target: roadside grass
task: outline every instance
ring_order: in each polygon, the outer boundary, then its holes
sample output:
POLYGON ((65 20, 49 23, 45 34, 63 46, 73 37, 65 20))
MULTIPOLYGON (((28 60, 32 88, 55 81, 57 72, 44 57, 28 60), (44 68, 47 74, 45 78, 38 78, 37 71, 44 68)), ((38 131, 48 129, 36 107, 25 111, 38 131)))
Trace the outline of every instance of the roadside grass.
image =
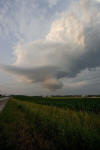
POLYGON ((100 148, 100 114, 91 113, 83 112, 78 112, 68 109, 67 110, 55 107, 45 105, 37 104, 30 102, 12 99, 12 100, 8 101, 8 102, 5 108, 1 114, 0 112, 0 150, 54 150, 75 150, 79 149, 84 150, 99 150, 100 148))
POLYGON ((2 113, 0 113, 0 150, 25 150, 29 149, 27 150, 32 150, 32 138, 30 132, 31 132, 28 125, 27 121, 25 117, 25 114, 20 111, 16 106, 16 103, 14 101, 10 100, 9 100, 4 109, 2 113))

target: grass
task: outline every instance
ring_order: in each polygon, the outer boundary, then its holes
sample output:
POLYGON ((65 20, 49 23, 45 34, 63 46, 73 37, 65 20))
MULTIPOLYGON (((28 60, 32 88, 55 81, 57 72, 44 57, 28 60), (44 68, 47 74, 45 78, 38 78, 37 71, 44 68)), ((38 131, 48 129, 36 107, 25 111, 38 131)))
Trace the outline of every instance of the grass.
POLYGON ((22 150, 22 149, 26 150, 27 148, 30 149, 31 150, 32 140, 30 133, 30 131, 27 121, 26 117, 25 119, 25 114, 20 111, 17 107, 16 103, 13 101, 9 101, 6 105, 6 106, 2 113, 0 113, 0 150, 22 150), (26 148, 24 148, 25 146, 26 148))
POLYGON ((10 100, 7 104, 4 110, 0 115, 0 150, 16 150, 29 150, 33 149, 40 150, 68 150, 75 150, 79 149, 84 150, 96 150, 100 149, 100 114, 98 114, 91 112, 81 112, 73 110, 67 109, 63 109, 58 107, 52 106, 43 105, 30 102, 19 100, 10 100))

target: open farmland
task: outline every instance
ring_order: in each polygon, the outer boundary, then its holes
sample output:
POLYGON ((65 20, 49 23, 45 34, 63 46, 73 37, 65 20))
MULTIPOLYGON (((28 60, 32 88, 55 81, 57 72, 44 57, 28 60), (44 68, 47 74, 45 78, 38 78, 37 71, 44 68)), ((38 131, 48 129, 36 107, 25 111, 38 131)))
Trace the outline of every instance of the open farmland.
POLYGON ((95 99, 75 98, 61 98, 49 98, 33 97, 19 96, 15 96, 15 97, 8 101, 8 102, 5 108, 1 114, 0 112, 0 150, 34 150, 32 149, 39 150, 74 150, 78 149, 87 150, 99 150, 100 148, 100 108, 99 110, 100 104, 100 100, 99 98, 95 99))

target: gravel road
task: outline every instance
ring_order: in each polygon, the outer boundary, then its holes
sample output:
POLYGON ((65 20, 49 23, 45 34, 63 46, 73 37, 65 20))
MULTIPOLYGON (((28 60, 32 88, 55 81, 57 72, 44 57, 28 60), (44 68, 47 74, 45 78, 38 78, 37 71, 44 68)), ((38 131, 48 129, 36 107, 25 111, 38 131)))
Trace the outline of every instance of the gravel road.
POLYGON ((9 97, 3 97, 5 98, 0 98, 0 113, 2 111, 6 104, 9 99, 9 97))

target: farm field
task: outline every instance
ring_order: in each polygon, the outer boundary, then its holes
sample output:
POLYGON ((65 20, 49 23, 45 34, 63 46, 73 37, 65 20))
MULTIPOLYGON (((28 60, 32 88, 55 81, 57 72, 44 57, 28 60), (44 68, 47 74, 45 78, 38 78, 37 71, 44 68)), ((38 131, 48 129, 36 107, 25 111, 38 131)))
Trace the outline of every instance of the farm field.
POLYGON ((100 99, 98 98, 90 98, 92 99, 84 98, 46 98, 38 97, 18 96, 13 96, 8 102, 2 113, 0 113, 0 150, 34 150, 32 149, 39 150, 75 150, 79 149, 84 150, 99 150, 100 148, 100 99))
POLYGON ((83 98, 77 97, 79 98, 67 97, 69 98, 65 97, 53 97, 47 98, 37 97, 19 96, 15 96, 15 99, 19 99, 17 100, 32 102, 38 104, 46 105, 50 106, 54 106, 59 107, 65 109, 69 109, 77 111, 92 112, 99 113, 100 111, 100 98, 83 98))

